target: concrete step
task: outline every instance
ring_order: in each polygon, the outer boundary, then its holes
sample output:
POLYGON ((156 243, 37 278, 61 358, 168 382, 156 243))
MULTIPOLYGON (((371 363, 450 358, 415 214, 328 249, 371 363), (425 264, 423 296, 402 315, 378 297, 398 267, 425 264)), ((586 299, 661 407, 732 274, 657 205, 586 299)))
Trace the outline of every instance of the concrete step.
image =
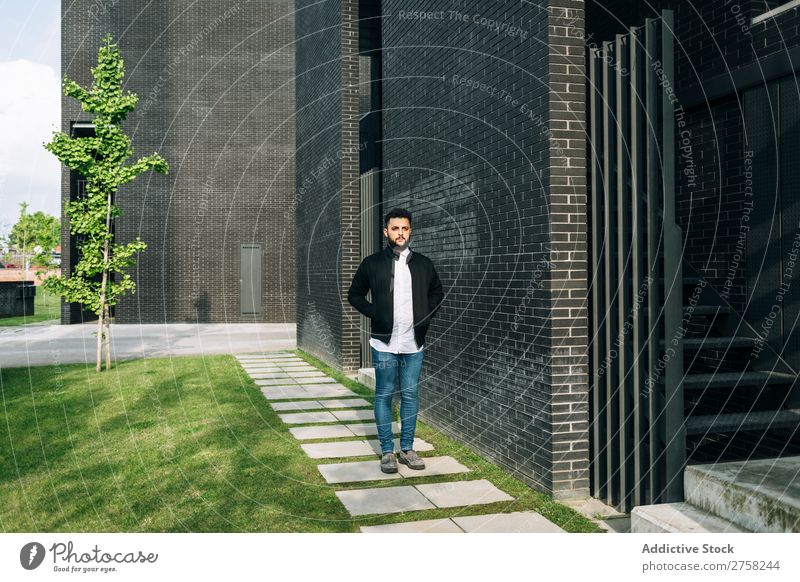
POLYGON ((743 533, 747 531, 735 524, 685 502, 638 506, 631 511, 631 533, 743 533))
POLYGON ((685 500, 698 508, 730 521, 747 530, 758 532, 800 532, 800 455, 775 459, 763 459, 687 466, 684 476, 685 500))
POLYGON ((694 306, 684 306, 683 309, 685 314, 708 316, 714 316, 718 314, 728 314, 731 310, 729 306, 703 305, 696 305, 694 306))
POLYGON ((362 384, 374 390, 375 388, 375 368, 363 368, 358 370, 357 381, 362 384))
POLYGON ((782 429, 797 429, 800 425, 800 409, 790 409, 778 411, 765 411, 741 413, 733 413, 691 416, 686 421, 687 435, 702 435, 710 433, 723 433, 753 430, 782 429))
MULTIPOLYGON (((688 338, 683 338, 683 345, 685 349, 694 351, 701 350, 728 350, 738 348, 751 348, 755 346, 756 339, 738 336, 736 337, 710 337, 688 338)), ((665 345, 662 339, 661 346, 665 345)))
POLYGON ((766 371, 755 371, 751 372, 745 372, 698 374, 687 374, 684 378, 683 385, 685 389, 703 389, 717 387, 757 387, 761 388, 767 385, 778 384, 791 384, 796 380, 793 375, 783 373, 766 371))

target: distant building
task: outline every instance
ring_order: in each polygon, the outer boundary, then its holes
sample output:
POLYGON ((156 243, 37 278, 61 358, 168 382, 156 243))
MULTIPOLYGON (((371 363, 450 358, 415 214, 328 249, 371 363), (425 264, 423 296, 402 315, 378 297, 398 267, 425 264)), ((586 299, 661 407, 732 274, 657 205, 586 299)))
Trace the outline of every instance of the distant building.
MULTIPOLYGON (((126 70, 125 88, 138 94, 139 104, 124 125, 139 156, 157 151, 170 162, 170 175, 144 175, 120 191, 116 200, 124 213, 115 224, 118 239, 125 242, 139 235, 148 245, 133 274, 138 292, 122 300, 114 311, 115 321, 122 323, 203 322, 291 322, 295 321, 294 194, 294 18, 292 1, 226 3, 216 0, 153 2, 79 0, 62 3, 62 74, 88 85, 102 36, 110 33, 121 48, 126 70)), ((78 134, 91 132, 90 120, 74 99, 62 98, 62 131, 78 134)), ((77 259, 66 216, 62 216, 64 265, 72 269, 77 259)), ((63 202, 80 194, 81 181, 65 172, 62 181, 63 202)), ((78 323, 86 317, 76 305, 64 305, 62 323, 78 323)))

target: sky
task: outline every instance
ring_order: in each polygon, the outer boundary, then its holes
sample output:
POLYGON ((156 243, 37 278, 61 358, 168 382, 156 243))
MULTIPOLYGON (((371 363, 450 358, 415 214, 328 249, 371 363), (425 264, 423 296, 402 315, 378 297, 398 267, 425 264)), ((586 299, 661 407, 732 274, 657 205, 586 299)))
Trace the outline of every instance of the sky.
POLYGON ((6 235, 18 218, 20 202, 29 202, 29 212, 40 210, 60 218, 60 172, 58 160, 41 146, 60 126, 60 0, 0 0, 0 235, 6 235))

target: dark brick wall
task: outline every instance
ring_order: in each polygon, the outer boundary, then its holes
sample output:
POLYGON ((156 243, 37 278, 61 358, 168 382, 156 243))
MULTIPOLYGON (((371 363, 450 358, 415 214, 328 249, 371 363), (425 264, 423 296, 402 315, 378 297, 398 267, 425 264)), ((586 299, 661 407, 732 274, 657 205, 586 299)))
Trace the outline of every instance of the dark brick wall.
MULTIPOLYGON (((131 274, 138 284, 137 294, 120 302, 115 313, 117 322, 291 322, 295 320, 295 236, 291 210, 294 191, 294 2, 283 0, 266 3, 210 0, 143 3, 126 0, 106 3, 80 0, 62 4, 62 71, 82 83, 88 83, 101 37, 109 31, 119 43, 126 66, 126 89, 139 94, 139 105, 124 124, 138 155, 158 151, 170 162, 170 175, 144 175, 120 191, 117 200, 124 213, 115 226, 121 243, 139 236, 149 245, 131 274), (240 315, 240 244, 262 244, 263 316, 240 315)), ((67 131, 71 120, 87 120, 72 100, 63 99, 63 129, 67 131)), ((68 176, 64 176, 64 198, 69 196, 68 176)), ((65 308, 65 322, 70 323, 70 310, 65 308)))
POLYGON ((359 189, 358 176, 358 1, 329 0, 322 2, 296 1, 297 64, 296 69, 297 178, 296 207, 297 233, 297 345, 336 367, 350 370, 358 367, 358 322, 346 301, 346 290, 358 264, 359 231, 357 222, 359 189))
POLYGON ((441 310, 431 326, 421 388, 422 416, 429 422, 507 468, 533 486, 560 496, 587 494, 588 453, 586 427, 585 217, 585 177, 583 121, 583 58, 579 30, 583 26, 581 1, 552 3, 575 11, 547 10, 530 3, 462 1, 444 2, 383 0, 384 134, 384 207, 407 206, 414 214, 413 248, 433 258, 447 292, 441 310), (417 11, 434 13, 421 19, 417 11))

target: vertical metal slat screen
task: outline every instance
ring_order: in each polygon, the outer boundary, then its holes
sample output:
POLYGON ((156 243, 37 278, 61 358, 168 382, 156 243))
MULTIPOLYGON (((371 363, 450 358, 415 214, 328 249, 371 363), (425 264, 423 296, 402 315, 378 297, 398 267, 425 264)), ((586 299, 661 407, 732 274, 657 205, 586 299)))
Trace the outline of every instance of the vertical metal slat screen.
POLYGON ((675 222, 674 170, 673 59, 672 13, 665 10, 659 20, 651 20, 590 52, 589 87, 591 150, 592 340, 592 495, 626 512, 636 505, 680 500, 682 494, 682 471, 686 460, 682 392, 683 356, 680 330, 682 309, 681 234, 675 222))
MULTIPOLYGON (((377 169, 371 169, 360 175, 360 193, 361 203, 360 226, 361 230, 360 245, 361 258, 368 256, 377 250, 377 230, 379 226, 378 222, 377 205, 378 196, 377 191, 379 175, 377 169)), ((371 352, 369 343, 371 330, 370 320, 363 315, 359 315, 360 321, 360 340, 361 366, 365 368, 372 367, 371 352)))

